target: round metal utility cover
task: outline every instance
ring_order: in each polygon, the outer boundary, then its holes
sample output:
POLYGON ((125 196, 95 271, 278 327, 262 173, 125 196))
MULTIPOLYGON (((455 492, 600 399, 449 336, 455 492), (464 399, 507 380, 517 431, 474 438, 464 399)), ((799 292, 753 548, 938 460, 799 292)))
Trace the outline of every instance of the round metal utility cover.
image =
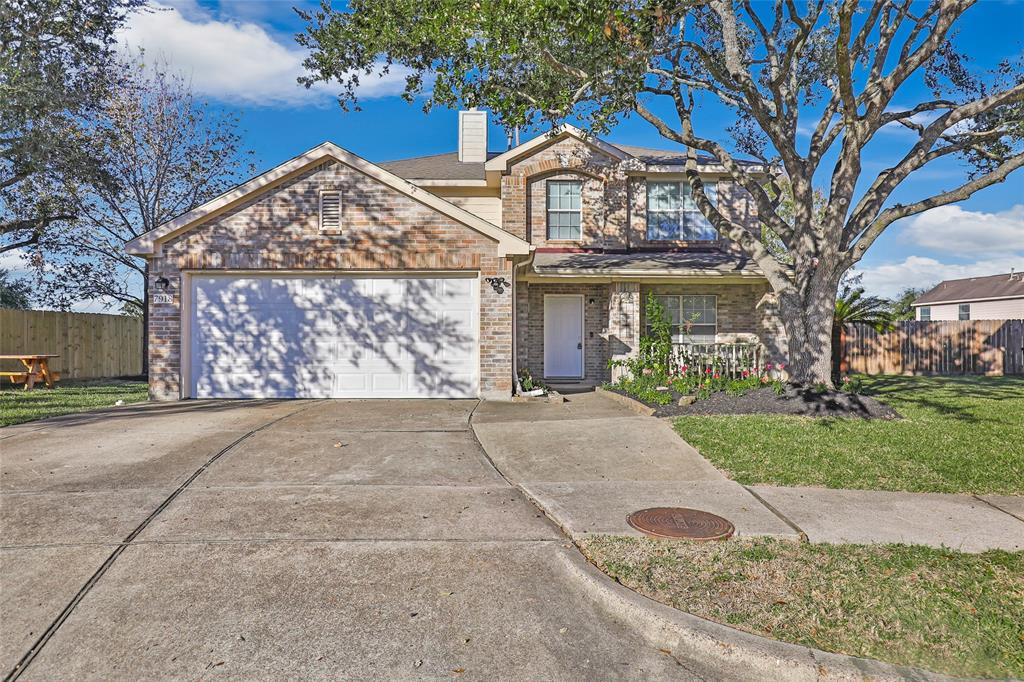
POLYGON ((634 512, 627 517, 628 525, 652 537, 700 540, 723 540, 732 536, 735 531, 734 525, 722 517, 706 512, 694 509, 673 507, 655 507, 634 512))

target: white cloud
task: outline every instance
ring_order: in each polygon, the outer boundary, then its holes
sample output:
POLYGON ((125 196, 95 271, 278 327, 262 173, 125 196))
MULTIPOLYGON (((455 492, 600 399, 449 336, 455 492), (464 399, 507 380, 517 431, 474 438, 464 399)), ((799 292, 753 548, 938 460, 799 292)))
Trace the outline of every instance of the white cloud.
POLYGON ((930 287, 944 280, 1006 273, 1013 269, 1019 271, 1024 270, 1024 256, 1008 254, 1001 257, 992 258, 964 264, 944 263, 934 258, 918 256, 911 256, 898 263, 889 263, 876 266, 858 266, 858 272, 863 274, 863 285, 869 293, 887 297, 894 297, 908 287, 921 288, 930 287))
POLYGON ((24 257, 26 250, 19 248, 0 253, 0 269, 19 276, 28 271, 28 264, 24 257))
MULTIPOLYGON (((306 53, 299 46, 279 40, 264 28, 250 21, 213 18, 190 0, 179 0, 175 5, 153 4, 153 10, 136 12, 118 38, 123 47, 134 51, 143 48, 149 58, 164 60, 190 80, 196 94, 236 104, 274 106, 318 105, 328 102, 337 94, 338 88, 322 82, 307 90, 295 80, 304 73, 302 62, 306 53)), ((404 71, 394 69, 382 78, 364 77, 357 93, 362 97, 369 98, 399 94, 404 88, 404 71)))
POLYGON ((959 254, 986 255, 995 256, 1015 251, 1024 253, 1024 205, 1018 204, 1005 211, 993 213, 965 210, 955 205, 943 206, 926 211, 910 219, 901 232, 901 239, 931 250, 959 254))

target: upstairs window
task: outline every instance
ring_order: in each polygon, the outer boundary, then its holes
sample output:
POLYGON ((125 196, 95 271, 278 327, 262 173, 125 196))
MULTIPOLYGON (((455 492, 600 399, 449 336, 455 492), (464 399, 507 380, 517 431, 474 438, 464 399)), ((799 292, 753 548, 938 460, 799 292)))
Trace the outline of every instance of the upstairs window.
POLYGON ((919 321, 931 321, 931 310, 930 306, 923 306, 918 308, 919 314, 919 321))
POLYGON ((964 304, 959 304, 958 311, 958 320, 970 320, 970 303, 964 304))
POLYGON ((717 331, 717 295, 656 295, 655 297, 665 310, 666 317, 670 324, 673 343, 715 343, 717 331))
POLYGON ((547 240, 579 240, 581 236, 581 189, 583 184, 579 181, 551 180, 546 182, 547 200, 547 240))
POLYGON ((340 191, 329 191, 325 190, 320 192, 319 207, 319 228, 321 232, 336 232, 341 230, 342 197, 340 191))
MULTIPOLYGON (((719 236, 717 231, 702 213, 692 197, 690 185, 685 181, 674 181, 670 182, 647 182, 647 239, 651 241, 679 240, 694 241, 718 240, 719 236)), ((717 205, 717 185, 713 182, 706 182, 704 186, 705 192, 712 204, 717 205)))

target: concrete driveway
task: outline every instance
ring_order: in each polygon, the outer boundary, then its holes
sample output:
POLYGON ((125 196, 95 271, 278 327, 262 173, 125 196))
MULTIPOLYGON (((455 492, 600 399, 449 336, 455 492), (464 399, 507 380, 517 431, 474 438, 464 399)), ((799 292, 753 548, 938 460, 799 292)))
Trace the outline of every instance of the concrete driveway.
POLYGON ((497 472, 468 425, 477 401, 314 402, 198 402, 131 407, 1 429, 0 669, 27 679, 139 678, 474 679, 642 679, 715 677, 713 663, 698 664, 660 650, 593 596, 574 573, 580 559, 560 531, 497 472))

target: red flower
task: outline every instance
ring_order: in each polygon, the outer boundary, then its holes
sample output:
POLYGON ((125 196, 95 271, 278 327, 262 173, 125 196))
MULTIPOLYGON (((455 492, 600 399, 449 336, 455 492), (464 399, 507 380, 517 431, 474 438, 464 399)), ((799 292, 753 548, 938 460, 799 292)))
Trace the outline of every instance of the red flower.
POLYGON ((771 370, 773 367, 772 363, 767 363, 766 366, 766 370, 771 370))
POLYGON ((689 369, 687 365, 684 365, 681 367, 681 371, 684 372, 688 371, 688 369, 689 369))
POLYGON ((742 376, 743 378, 747 378, 749 376, 749 372, 747 370, 743 370, 742 372, 742 376))
POLYGON ((784 363, 780 363, 777 365, 777 369, 782 370, 784 369, 786 365, 784 363))
POLYGON ((713 376, 714 379, 718 379, 720 378, 720 374, 719 373, 715 373, 713 376))
POLYGON ((706 374, 711 374, 712 372, 711 368, 707 368, 705 371, 706 374))

